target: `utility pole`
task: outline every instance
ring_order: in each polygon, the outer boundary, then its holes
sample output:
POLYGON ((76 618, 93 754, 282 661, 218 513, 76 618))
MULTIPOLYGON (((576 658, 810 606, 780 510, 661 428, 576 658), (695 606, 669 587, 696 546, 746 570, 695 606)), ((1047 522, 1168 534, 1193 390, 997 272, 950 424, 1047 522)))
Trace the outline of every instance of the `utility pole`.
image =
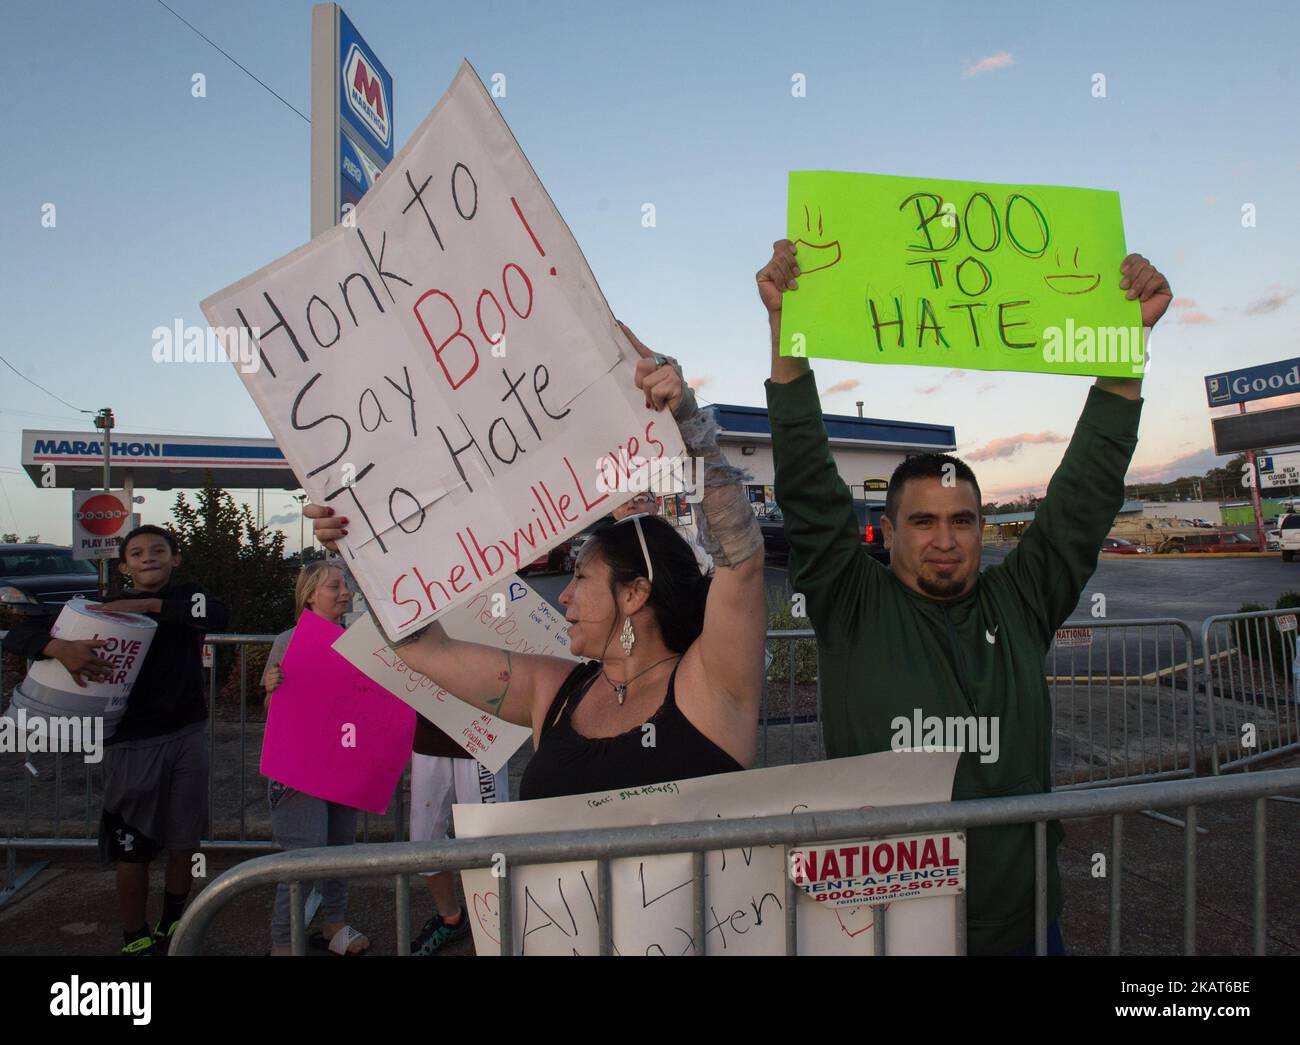
MULTIPOLYGON (((115 424, 115 419, 111 408, 105 407, 98 412, 94 420, 94 426, 102 431, 104 461, 103 470, 103 487, 105 494, 111 490, 111 434, 115 424)), ((106 598, 108 594, 108 559, 101 557, 98 562, 100 595, 106 598)))

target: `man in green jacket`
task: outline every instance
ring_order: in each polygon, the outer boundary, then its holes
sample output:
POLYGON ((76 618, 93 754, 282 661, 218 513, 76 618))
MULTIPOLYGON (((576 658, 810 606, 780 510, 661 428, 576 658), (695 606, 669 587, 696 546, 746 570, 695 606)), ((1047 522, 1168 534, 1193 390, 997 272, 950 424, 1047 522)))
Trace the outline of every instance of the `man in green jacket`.
MULTIPOLYGON (((1043 664, 1055 631, 1073 611, 1123 499, 1124 476, 1135 448, 1141 407, 1140 379, 1098 378, 1033 525, 1004 562, 981 573, 981 497, 975 476, 963 462, 944 454, 925 454, 903 461, 890 479, 882 528, 893 565, 884 569, 866 552, 849 490, 840 477, 830 452, 813 375, 805 359, 779 356, 782 294, 796 289, 799 270, 794 243, 782 239, 756 280, 771 326, 771 379, 766 383, 775 467, 775 495, 784 515, 793 590, 802 594, 818 643, 826 748, 830 758, 922 745, 907 724, 932 716, 968 719, 989 744, 965 744, 954 779, 953 800, 1050 792, 1052 713, 1043 664)), ((1032 953, 1034 934, 1034 826, 1027 824, 972 829, 968 836, 968 952, 974 954, 1032 953)), ((1167 280, 1140 255, 1130 255, 1120 268, 1120 286, 1141 303, 1143 325, 1150 329, 1172 300, 1167 280)), ((1064 830, 1054 821, 1048 827, 1048 914, 1050 951, 1063 953, 1058 922, 1063 902, 1055 851, 1064 830)))

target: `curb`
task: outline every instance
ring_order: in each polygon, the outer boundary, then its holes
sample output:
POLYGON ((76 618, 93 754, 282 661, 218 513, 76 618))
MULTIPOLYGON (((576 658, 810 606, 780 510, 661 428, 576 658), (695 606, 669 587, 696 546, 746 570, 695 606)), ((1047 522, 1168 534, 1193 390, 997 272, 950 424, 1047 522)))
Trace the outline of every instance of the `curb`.
POLYGON ((1164 559, 1164 560, 1250 558, 1256 559, 1281 557, 1281 551, 1256 552, 1200 553, 1191 552, 1173 553, 1128 554, 1101 554, 1101 558, 1120 560, 1141 560, 1164 559))

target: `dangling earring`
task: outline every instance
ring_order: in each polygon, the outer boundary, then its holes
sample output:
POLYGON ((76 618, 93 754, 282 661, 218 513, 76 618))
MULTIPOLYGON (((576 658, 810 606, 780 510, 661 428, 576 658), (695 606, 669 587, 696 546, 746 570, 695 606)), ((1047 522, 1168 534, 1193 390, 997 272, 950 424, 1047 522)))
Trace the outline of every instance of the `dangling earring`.
POLYGON ((620 639, 621 645, 625 656, 629 656, 632 651, 636 638, 630 617, 625 619, 621 632, 620 639))

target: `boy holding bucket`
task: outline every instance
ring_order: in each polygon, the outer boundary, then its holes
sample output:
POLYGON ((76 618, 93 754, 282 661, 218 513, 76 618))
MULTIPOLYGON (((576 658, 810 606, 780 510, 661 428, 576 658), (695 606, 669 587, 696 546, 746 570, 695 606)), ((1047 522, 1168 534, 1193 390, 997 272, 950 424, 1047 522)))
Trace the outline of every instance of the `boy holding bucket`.
MULTIPOLYGON (((208 715, 203 689, 201 652, 205 633, 225 629, 230 613, 214 596, 196 583, 171 584, 171 575, 181 560, 175 535, 159 527, 146 524, 131 531, 122 542, 118 569, 131 583, 124 597, 95 607, 96 611, 145 614, 158 625, 114 735, 106 741, 104 805, 98 837, 102 862, 117 862, 116 883, 124 933, 123 955, 163 955, 188 898, 192 879, 191 860, 207 830, 209 754, 203 726, 208 715), (168 850, 162 915, 152 933, 147 926, 148 874, 150 862, 164 849, 168 850)), ((56 658, 79 685, 112 677, 114 666, 97 653, 104 639, 64 640, 50 637, 49 622, 29 622, 14 628, 5 647, 33 659, 56 658)))

